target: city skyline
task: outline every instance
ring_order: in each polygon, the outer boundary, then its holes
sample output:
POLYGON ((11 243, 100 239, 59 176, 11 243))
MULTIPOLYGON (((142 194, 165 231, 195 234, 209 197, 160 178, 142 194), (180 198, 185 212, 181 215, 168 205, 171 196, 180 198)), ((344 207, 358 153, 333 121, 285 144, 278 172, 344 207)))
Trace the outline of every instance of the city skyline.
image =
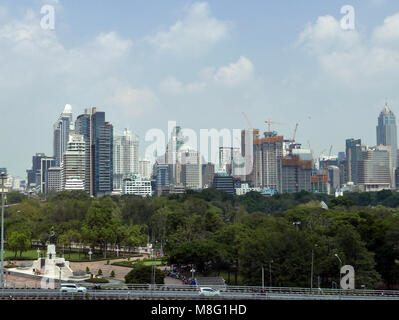
POLYGON ((378 114, 386 100, 395 114, 399 111, 395 77, 399 68, 397 44, 399 40, 394 27, 399 19, 399 4, 393 1, 336 2, 327 4, 312 0, 305 9, 291 0, 284 4, 255 2, 248 6, 220 1, 197 2, 171 1, 166 4, 157 4, 157 10, 150 10, 151 5, 138 2, 103 4, 100 11, 91 0, 84 3, 53 1, 20 1, 17 7, 13 1, 4 1, 0 7, 0 48, 4 62, 0 78, 0 87, 5 94, 0 97, 3 113, 7 119, 18 119, 21 130, 16 130, 15 121, 6 121, 2 126, 2 135, 8 137, 13 134, 15 138, 2 141, 2 147, 9 151, 2 156, 2 165, 12 174, 22 177, 30 162, 29 157, 38 151, 51 155, 51 126, 59 115, 60 107, 68 103, 77 111, 95 105, 108 114, 114 127, 131 129, 142 138, 141 151, 147 146, 144 140, 145 132, 151 128, 166 128, 168 120, 176 120, 178 125, 196 130, 203 128, 247 128, 248 124, 240 113, 245 111, 253 125, 263 131, 264 121, 269 118, 284 123, 274 128, 285 137, 291 135, 296 123, 300 123, 297 135, 298 142, 310 140, 316 153, 333 145, 335 153, 345 148, 344 139, 358 136, 369 145, 375 144, 375 134, 370 128, 376 124, 371 114, 378 114), (41 8, 45 3, 55 7, 56 21, 54 30, 44 30, 40 28, 41 8), (341 7, 348 4, 354 6, 356 22, 354 31, 340 29, 341 7), (18 148, 13 142, 18 139, 18 148))

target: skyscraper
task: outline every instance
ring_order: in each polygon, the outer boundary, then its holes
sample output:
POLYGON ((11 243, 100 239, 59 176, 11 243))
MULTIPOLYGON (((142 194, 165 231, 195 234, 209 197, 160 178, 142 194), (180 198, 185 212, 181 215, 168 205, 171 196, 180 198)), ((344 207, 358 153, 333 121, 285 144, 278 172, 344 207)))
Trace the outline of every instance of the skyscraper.
POLYGON ((265 132, 265 138, 256 139, 254 143, 254 183, 255 187, 263 187, 273 189, 279 192, 282 192, 282 165, 283 143, 283 136, 278 136, 272 132, 265 132))
POLYGON ((169 142, 166 148, 165 159, 165 163, 169 165, 169 178, 171 184, 181 184, 181 177, 180 179, 181 171, 181 164, 178 158, 178 153, 180 149, 184 143, 184 138, 182 134, 182 130, 180 126, 177 126, 173 128, 169 142))
POLYGON ((85 143, 83 135, 78 135, 74 134, 76 135, 71 135, 69 139, 67 151, 64 153, 62 167, 62 185, 64 190, 69 180, 73 179, 76 180, 80 180, 84 186, 85 180, 86 159, 85 150, 86 150, 85 143))
POLYGON ((303 160, 298 156, 288 155, 282 159, 282 192, 299 192, 303 190, 309 192, 311 188, 312 161, 313 160, 303 160))
POLYGON ((392 185, 395 186, 395 171, 397 167, 397 148, 398 150, 397 141, 397 134, 396 121, 394 113, 390 110, 387 103, 386 103, 378 118, 378 124, 376 128, 377 142, 377 146, 381 145, 390 147, 390 153, 392 168, 391 177, 392 175, 392 185))
POLYGON ((32 158, 32 165, 31 169, 27 170, 28 182, 28 187, 33 186, 31 185, 39 186, 40 184, 40 174, 41 162, 41 158, 45 157, 45 153, 36 153, 32 158))
POLYGON ((58 119, 54 124, 53 139, 54 157, 56 162, 56 166, 60 166, 62 161, 64 152, 67 150, 67 146, 69 138, 70 128, 72 121, 72 108, 70 104, 66 104, 63 111, 58 119))
MULTIPOLYGON (((46 194, 49 192, 48 187, 49 181, 48 177, 49 169, 55 167, 56 167, 56 162, 54 158, 45 156, 40 158, 40 162, 39 179, 37 186, 38 187, 40 192, 46 194)), ((54 177, 52 177, 51 182, 52 186, 54 183, 54 177)), ((60 175, 58 175, 58 176, 60 180, 60 175)))
POLYGON ((201 158, 200 153, 187 145, 185 145, 180 148, 178 155, 179 163, 181 163, 181 182, 185 188, 192 189, 202 189, 202 173, 201 158))
POLYGON ((139 148, 138 139, 136 135, 132 136, 132 132, 125 128, 122 134, 115 134, 114 139, 113 147, 114 181, 114 189, 122 189, 122 183, 124 175, 139 174, 138 154, 139 148))
POLYGON ((378 146, 362 151, 361 159, 358 163, 358 184, 361 191, 379 191, 383 189, 390 189, 391 185, 391 167, 390 148, 386 146, 378 146))
POLYGON ((361 139, 354 140, 353 138, 346 140, 346 159, 345 178, 345 182, 352 182, 356 185, 358 182, 358 163, 361 159, 361 152, 366 150, 366 147, 361 145, 361 139))
POLYGON ((78 116, 75 125, 75 133, 83 136, 85 143, 85 157, 86 161, 85 172, 85 190, 91 195, 97 196, 98 195, 110 194, 113 189, 113 126, 109 123, 105 121, 105 113, 97 111, 97 108, 93 107, 93 108, 85 110, 85 114, 78 116))
POLYGON ((151 175, 151 165, 149 160, 144 159, 139 161, 139 173, 143 178, 144 179, 150 179, 151 175))

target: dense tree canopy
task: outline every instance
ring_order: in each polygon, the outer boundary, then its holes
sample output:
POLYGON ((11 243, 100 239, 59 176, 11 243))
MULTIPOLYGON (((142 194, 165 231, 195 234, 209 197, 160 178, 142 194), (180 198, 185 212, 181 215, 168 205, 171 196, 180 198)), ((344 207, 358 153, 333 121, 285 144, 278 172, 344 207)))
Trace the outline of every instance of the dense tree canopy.
POLYGON ((292 194, 278 194, 272 197, 265 197, 256 192, 251 192, 243 196, 235 197, 213 189, 207 189, 200 192, 191 191, 186 194, 144 198, 133 196, 91 198, 84 192, 63 192, 49 196, 44 201, 15 196, 20 203, 6 209, 5 229, 9 247, 16 252, 28 242, 21 239, 47 241, 51 226, 55 227, 58 243, 67 247, 76 242, 101 247, 106 256, 105 245, 133 247, 144 245, 149 241, 167 254, 170 263, 189 270, 192 266, 203 275, 224 274, 235 274, 230 283, 260 285, 262 268, 272 276, 273 285, 286 286, 310 286, 312 251, 314 258, 314 283, 326 287, 331 287, 333 282, 338 282, 340 263, 335 254, 339 256, 343 263, 353 265, 356 273, 356 287, 364 285, 368 288, 374 288, 384 283, 388 288, 399 284, 399 193, 388 191, 369 193, 348 193, 343 197, 336 198, 326 195, 303 192, 292 194), (328 209, 321 207, 320 200, 328 204, 328 209))

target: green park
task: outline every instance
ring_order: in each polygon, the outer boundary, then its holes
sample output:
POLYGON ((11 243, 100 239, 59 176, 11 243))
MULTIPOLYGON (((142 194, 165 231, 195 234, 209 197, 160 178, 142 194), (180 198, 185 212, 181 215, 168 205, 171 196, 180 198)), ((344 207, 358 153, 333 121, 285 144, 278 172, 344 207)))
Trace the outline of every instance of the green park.
POLYGON ((67 260, 79 262, 98 260, 107 261, 108 265, 137 269, 151 266, 174 265, 183 274, 190 275, 190 269, 194 267, 198 276, 222 276, 230 285, 261 285, 261 270, 267 271, 266 284, 272 280, 273 286, 290 287, 310 287, 312 255, 314 262, 314 276, 320 286, 330 288, 339 281, 340 262, 351 265, 356 269, 356 288, 393 288, 399 284, 399 194, 389 191, 362 193, 353 192, 337 198, 323 194, 307 193, 281 194, 265 197, 256 192, 234 197, 223 192, 212 189, 206 189, 201 192, 188 191, 184 194, 158 197, 110 196, 91 198, 84 192, 63 192, 47 196, 45 201, 11 194, 7 197, 8 204, 16 204, 5 209, 5 260, 38 259, 38 250, 44 250, 50 228, 54 226, 57 237, 57 249, 67 260), (118 258, 114 252, 105 250, 106 246, 132 248, 143 246, 150 242, 155 250, 164 253, 164 258, 149 259, 136 263, 132 254, 124 256, 125 261, 112 262, 118 258), (86 250, 72 249, 72 244, 81 244, 96 249, 90 260, 86 250), (33 246, 38 240, 43 246, 33 246), (321 200, 327 205, 322 207, 321 200))

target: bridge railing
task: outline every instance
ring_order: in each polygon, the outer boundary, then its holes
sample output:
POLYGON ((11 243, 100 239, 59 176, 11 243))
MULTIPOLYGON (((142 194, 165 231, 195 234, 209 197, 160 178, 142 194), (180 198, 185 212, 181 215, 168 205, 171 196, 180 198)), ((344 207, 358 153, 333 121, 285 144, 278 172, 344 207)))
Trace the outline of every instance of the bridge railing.
MULTIPOLYGON (((391 290, 381 290, 359 289, 349 290, 325 288, 312 288, 314 289, 295 287, 272 287, 250 286, 236 286, 204 285, 204 287, 211 287, 221 292, 230 293, 238 292, 241 293, 248 292, 246 293, 257 294, 280 293, 300 294, 307 295, 305 294, 334 295, 382 295, 399 296, 399 291, 391 290)), ((110 287, 110 289, 140 290, 147 290, 162 291, 166 290, 179 291, 199 291, 200 285, 184 285, 162 284, 130 284, 128 285, 110 287)))
MULTIPOLYGON (((221 292, 222 294, 234 296, 236 294, 258 296, 273 294, 284 294, 309 295, 343 295, 366 296, 390 296, 399 297, 399 291, 391 290, 377 290, 361 289, 349 290, 325 288, 314 288, 312 291, 310 288, 288 287, 272 287, 250 286, 217 286, 207 285, 207 287, 211 287, 221 292)), ((106 287, 102 287, 111 294, 113 290, 121 290, 127 294, 130 291, 141 291, 158 293, 167 292, 173 292, 177 294, 192 292, 198 292, 200 287, 196 285, 183 285, 161 284, 152 285, 150 284, 131 284, 127 285, 122 285, 106 287)), ((47 292, 52 292, 52 294, 59 292, 59 287, 57 287, 53 290, 49 290, 40 287, 40 284, 30 284, 14 282, 8 282, 5 288, 6 290, 0 290, 0 295, 11 290, 17 292, 31 292, 33 291, 45 294, 47 292)), ((92 285, 87 284, 87 286, 91 294, 97 290, 90 290, 92 285)))

